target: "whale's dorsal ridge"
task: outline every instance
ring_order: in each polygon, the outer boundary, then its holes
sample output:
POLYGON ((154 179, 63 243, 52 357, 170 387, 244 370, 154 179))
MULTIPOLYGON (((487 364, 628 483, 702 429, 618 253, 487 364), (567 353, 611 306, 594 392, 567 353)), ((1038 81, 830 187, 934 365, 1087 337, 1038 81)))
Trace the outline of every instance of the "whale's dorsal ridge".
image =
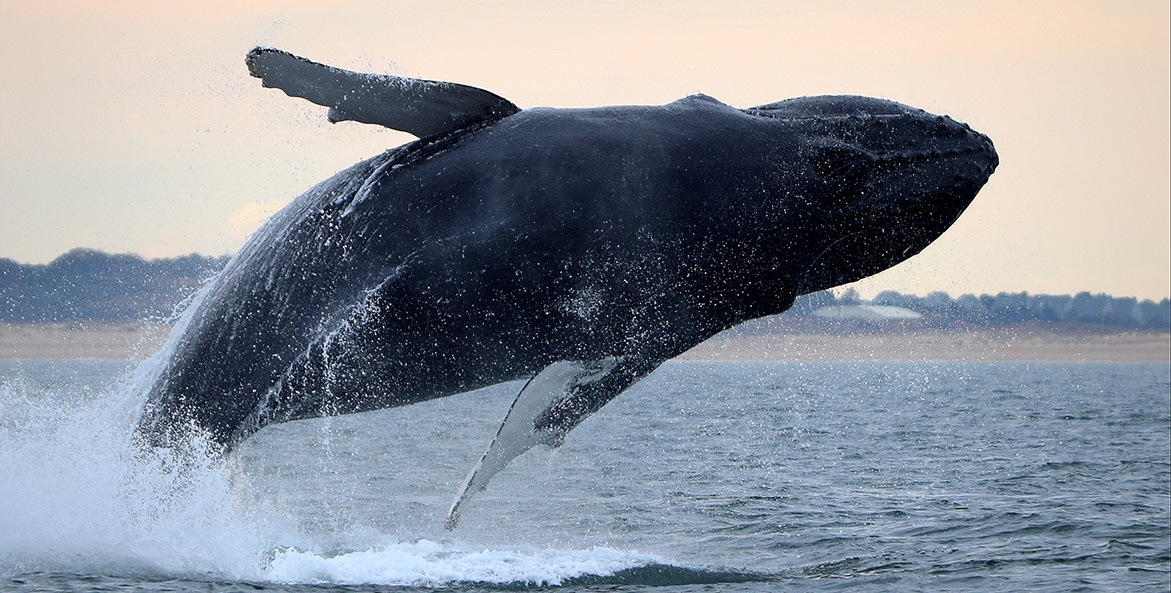
POLYGON ((329 121, 353 121, 374 124, 409 133, 421 138, 447 133, 480 123, 502 119, 521 110, 513 103, 489 91, 462 84, 347 71, 311 61, 278 49, 257 47, 247 54, 246 63, 252 76, 260 78, 265 87, 280 89, 290 96, 299 97, 329 108, 329 121))

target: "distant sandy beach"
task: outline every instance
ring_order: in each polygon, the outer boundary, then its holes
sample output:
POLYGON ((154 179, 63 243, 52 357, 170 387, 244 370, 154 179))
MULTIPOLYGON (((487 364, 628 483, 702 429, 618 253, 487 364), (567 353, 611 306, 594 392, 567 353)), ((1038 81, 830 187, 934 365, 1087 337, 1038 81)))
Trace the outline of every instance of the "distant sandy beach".
POLYGON ((139 360, 147 358, 159 349, 169 332, 169 326, 139 322, 131 324, 0 324, 0 359, 116 359, 139 360))
POLYGON ((1171 362, 1171 334, 1163 332, 1066 333, 1031 327, 1010 328, 963 331, 919 331, 900 333, 849 334, 781 334, 723 337, 718 336, 688 351, 680 358, 690 360, 786 361, 1037 361, 1171 362))
MULTIPOLYGON (((1016 327, 951 332, 926 330, 902 332, 842 334, 806 333, 777 333, 761 335, 720 335, 692 349, 679 358, 686 360, 766 361, 943 360, 972 361, 1095 361, 1148 362, 1171 361, 1171 334, 1164 332, 1067 332, 1035 327, 1016 327)), ((158 325, 137 323, 116 325, 76 324, 0 324, 0 359, 143 359, 154 353, 166 338, 169 327, 158 325)))

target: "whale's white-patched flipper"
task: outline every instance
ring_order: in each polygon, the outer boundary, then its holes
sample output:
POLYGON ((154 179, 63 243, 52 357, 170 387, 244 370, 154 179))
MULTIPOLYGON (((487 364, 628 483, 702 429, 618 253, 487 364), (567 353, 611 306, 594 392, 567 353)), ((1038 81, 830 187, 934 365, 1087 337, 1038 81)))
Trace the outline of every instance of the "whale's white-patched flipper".
POLYGON ((562 443, 567 430, 553 427, 540 429, 538 422, 551 408, 573 397, 582 386, 595 383, 614 371, 621 359, 617 357, 608 357, 600 360, 587 362, 563 360, 549 365, 525 384, 511 406, 490 445, 471 471, 453 500, 445 524, 447 529, 453 529, 458 521, 461 507, 474 493, 485 489, 491 477, 507 466, 510 461, 536 445, 555 447, 562 443))
POLYGON ((247 54, 246 61, 250 74, 261 79, 264 86, 280 89, 290 96, 299 97, 329 108, 330 122, 351 121, 374 124, 410 133, 421 138, 447 133, 479 123, 501 119, 520 111, 513 103, 491 92, 463 84, 354 72, 317 63, 281 50, 257 47, 247 54))

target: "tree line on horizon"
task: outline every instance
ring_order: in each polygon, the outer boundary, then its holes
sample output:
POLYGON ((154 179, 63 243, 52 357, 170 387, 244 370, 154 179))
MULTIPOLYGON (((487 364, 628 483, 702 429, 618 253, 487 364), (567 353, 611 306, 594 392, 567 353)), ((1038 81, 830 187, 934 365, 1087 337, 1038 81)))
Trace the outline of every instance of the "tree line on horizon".
MULTIPOLYGON (((98 250, 78 248, 64 254, 47 264, 22 264, 0 257, 0 323, 63 323, 86 322, 123 323, 149 319, 161 320, 171 317, 194 292, 226 264, 228 256, 213 257, 194 254, 178 257, 147 260, 133 254, 109 254, 98 250)), ((859 298, 856 292, 849 290, 837 297, 829 290, 799 297, 788 315, 810 316, 823 307, 873 305, 901 307, 921 314, 923 324, 938 327, 1009 325, 1032 321, 1094 324, 1134 329, 1171 330, 1171 300, 1165 298, 1158 302, 1084 292, 1073 295, 1031 295, 1025 292, 977 295, 967 294, 954 298, 944 292, 933 292, 923 297, 886 290, 868 302, 859 298)))
POLYGON ((203 282, 215 275, 227 261, 228 257, 212 257, 195 254, 171 258, 146 260, 133 254, 110 254, 92 249, 78 248, 61 255, 48 264, 22 264, 0 257, 0 321, 14 323, 98 322, 121 323, 149 319, 164 319, 170 317, 187 297, 192 295, 203 282))
POLYGON ((825 307, 871 305, 898 307, 922 314, 921 323, 929 327, 948 328, 963 326, 1013 325, 1033 321, 1056 323, 1076 323, 1101 325, 1133 329, 1171 330, 1171 298, 1157 301, 1082 292, 1075 295, 1032 295, 1026 292, 973 295, 968 293, 955 298, 942 291, 933 292, 923 297, 891 291, 881 292, 869 301, 864 301, 851 289, 841 296, 825 291, 799 297, 789 313, 801 316, 808 316, 825 307))

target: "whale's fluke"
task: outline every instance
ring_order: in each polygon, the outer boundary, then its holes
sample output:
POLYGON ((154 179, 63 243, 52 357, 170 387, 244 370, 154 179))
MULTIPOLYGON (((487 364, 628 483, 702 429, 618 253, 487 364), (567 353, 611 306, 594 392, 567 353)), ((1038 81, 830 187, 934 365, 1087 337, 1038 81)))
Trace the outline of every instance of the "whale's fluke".
POLYGON ((246 63, 252 76, 260 78, 265 87, 278 88, 290 96, 299 97, 329 108, 328 117, 331 122, 350 121, 374 124, 409 133, 422 138, 446 133, 479 123, 501 119, 521 110, 513 103, 488 91, 462 84, 374 74, 353 72, 317 63, 281 50, 257 47, 247 54, 246 63))

